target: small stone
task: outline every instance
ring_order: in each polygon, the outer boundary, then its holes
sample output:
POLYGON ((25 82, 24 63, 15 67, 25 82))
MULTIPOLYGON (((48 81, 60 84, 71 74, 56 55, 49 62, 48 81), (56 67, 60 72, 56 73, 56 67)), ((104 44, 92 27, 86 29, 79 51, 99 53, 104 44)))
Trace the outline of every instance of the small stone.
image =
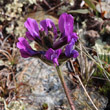
POLYGON ((100 38, 100 36, 98 32, 93 30, 88 30, 90 31, 86 31, 85 35, 85 39, 88 41, 89 45, 93 45, 91 46, 95 45, 95 40, 99 38, 100 38))

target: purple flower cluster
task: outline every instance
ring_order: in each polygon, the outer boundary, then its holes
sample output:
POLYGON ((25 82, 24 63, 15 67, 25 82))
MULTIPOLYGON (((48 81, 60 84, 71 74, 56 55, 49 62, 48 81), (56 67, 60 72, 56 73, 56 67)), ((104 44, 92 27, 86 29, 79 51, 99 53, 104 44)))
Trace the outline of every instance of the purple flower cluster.
POLYGON ((36 56, 40 58, 41 59, 49 61, 54 63, 54 65, 59 65, 60 62, 68 59, 69 58, 75 58, 79 55, 77 50, 74 49, 75 43, 77 41, 78 37, 76 33, 74 31, 73 33, 74 24, 74 20, 72 15, 65 13, 64 13, 60 16, 58 25, 59 27, 60 33, 57 33, 57 27, 56 29, 55 25, 51 19, 42 20, 40 23, 40 26, 38 26, 38 24, 34 19, 28 18, 26 22, 24 24, 27 30, 26 35, 26 36, 29 40, 33 40, 36 41, 37 45, 43 50, 37 51, 39 50, 33 50, 25 38, 21 37, 18 40, 20 41, 17 44, 17 46, 20 50, 21 55, 25 58, 30 57, 36 57, 36 56))

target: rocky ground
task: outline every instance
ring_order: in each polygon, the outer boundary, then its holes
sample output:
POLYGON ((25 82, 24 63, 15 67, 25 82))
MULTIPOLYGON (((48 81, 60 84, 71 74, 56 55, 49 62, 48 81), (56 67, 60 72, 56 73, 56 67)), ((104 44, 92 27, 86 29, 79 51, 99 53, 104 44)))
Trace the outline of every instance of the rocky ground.
MULTIPOLYGON (((20 59, 17 61, 19 61, 17 65, 17 73, 16 71, 17 82, 23 82, 27 84, 23 89, 22 97, 20 98, 15 98, 18 100, 10 100, 8 105, 6 101, 8 97, 7 94, 5 97, 0 95, 0 109, 1 109, 3 105, 6 110, 70 110, 68 102, 64 92, 60 81, 56 71, 55 67, 44 64, 41 60, 33 58, 24 59, 19 55, 20 59)), ((1 50, 5 50, 11 54, 13 53, 11 49, 14 47, 14 48, 18 49, 12 45, 16 45, 17 39, 21 36, 25 36, 25 31, 24 24, 25 20, 29 17, 36 19, 38 23, 39 22, 44 19, 48 18, 52 19, 55 23, 55 25, 58 25, 58 17, 61 13, 71 11, 75 9, 77 9, 77 7, 73 8, 72 1, 73 0, 69 0, 69 2, 64 1, 66 0, 61 0, 59 4, 59 0, 55 0, 55 4, 50 2, 52 1, 50 0, 45 0, 49 2, 41 2, 44 0, 40 0, 36 5, 36 0, 25 0, 25 2, 14 0, 14 2, 11 1, 13 0, 5 0, 8 1, 7 3, 2 0, 0 0, 0 6, 3 6, 0 10, 0 48, 1 50)), ((99 50, 104 50, 102 55, 106 55, 105 54, 106 49, 110 51, 110 43, 108 43, 110 40, 110 26, 109 22, 110 14, 109 15, 110 9, 110 0, 101 0, 105 3, 101 3, 102 9, 102 11, 107 12, 102 16, 104 17, 101 16, 100 7, 100 3, 98 3, 99 7, 98 6, 99 10, 97 9, 99 12, 99 16, 96 15, 95 11, 91 11, 91 13, 84 15, 86 14, 76 13, 70 13, 74 16, 75 20, 75 24, 74 24, 77 32, 79 33, 79 37, 81 38, 82 43, 84 39, 80 33, 80 30, 82 30, 82 33, 88 33, 83 36, 87 37, 90 41, 85 40, 85 44, 92 44, 98 47, 94 49, 97 49, 97 53, 99 54, 99 50), (108 48, 102 41, 104 35, 104 40, 109 44, 108 48), (101 33, 106 27, 107 31, 102 37, 101 33), (102 19, 101 23, 98 19, 98 17, 102 19), (107 19, 107 23, 106 23, 102 26, 103 22, 105 22, 107 19), (92 24, 87 24, 86 25, 86 20, 87 21, 92 24), (96 38, 100 40, 100 42, 97 42, 96 38), (91 21, 91 19, 93 19, 93 24, 91 21), (99 29, 100 27, 104 29, 99 29)), ((95 110, 95 109, 90 101, 87 96, 80 84, 78 85, 70 78, 68 74, 68 70, 66 66, 66 64, 64 64, 61 68, 65 78, 65 80, 70 91, 71 96, 75 105, 76 110, 95 110)), ((110 96, 106 94, 107 95, 103 95, 99 93, 100 83, 98 86, 86 87, 87 91, 95 104, 99 110, 110 110, 109 104, 110 102, 109 98, 110 96), (99 89, 95 89, 95 88, 95 87, 99 89)), ((2 56, 0 53, 0 79, 3 73, 2 72, 2 67, 7 69, 8 65, 10 65, 10 62, 4 62, 8 64, 6 65, 2 64, 2 56)), ((107 85, 105 89, 101 88, 101 89, 106 90, 103 92, 109 92, 107 85)), ((92 10, 91 8, 85 5, 84 9, 88 8, 88 11, 92 10)), ((8 68, 8 72, 6 71, 6 75, 9 72, 10 74, 10 68, 8 68)), ((0 83, 0 84, 0 94, 2 90, 0 83)), ((99 79, 102 75, 103 76, 100 72, 99 79)), ((104 77, 104 81, 108 80, 104 77)), ((13 99, 13 95, 12 93, 12 98, 9 99, 13 99)), ((86 68, 84 72, 85 74, 86 72, 86 68)), ((81 60, 79 63, 84 61, 81 60)), ((83 65, 85 66, 85 61, 83 65)), ((109 69, 108 67, 109 71, 110 73, 110 67, 109 69)), ((7 61, 6 59, 3 61, 7 61)), ((5 75, 3 75, 3 79, 4 77, 5 75)), ((90 67, 92 66, 87 65, 90 67)), ((94 69, 96 69, 95 66, 94 69)), ((102 79, 101 82, 103 82, 102 79)), ((16 93, 15 91, 14 94, 16 93)))
MULTIPOLYGON (((26 60, 26 59, 19 64, 18 67, 21 68, 25 66, 26 67, 27 70, 23 73, 23 77, 22 80, 24 81, 28 81, 29 86, 30 84, 31 91, 25 94, 29 102, 28 104, 26 101, 26 110, 42 110, 44 104, 48 105, 48 110, 70 110, 67 100, 65 95, 61 84, 56 71, 54 67, 46 65, 41 61, 39 59, 31 58, 26 60), (27 68, 26 66, 28 63, 28 67, 27 68)), ((86 95, 84 91, 81 86, 74 86, 73 82, 67 76, 67 72, 66 74, 67 69, 65 65, 64 65, 61 67, 65 77, 65 80, 71 92, 70 92, 74 102, 76 109, 77 110, 94 110, 94 108, 89 100, 86 95)), ((98 108, 100 109, 98 110, 104 110, 105 106, 106 107, 108 100, 107 98, 99 94, 98 92, 91 88, 87 88, 87 90, 89 94, 98 108)), ((20 72, 19 74, 21 74, 20 72)))

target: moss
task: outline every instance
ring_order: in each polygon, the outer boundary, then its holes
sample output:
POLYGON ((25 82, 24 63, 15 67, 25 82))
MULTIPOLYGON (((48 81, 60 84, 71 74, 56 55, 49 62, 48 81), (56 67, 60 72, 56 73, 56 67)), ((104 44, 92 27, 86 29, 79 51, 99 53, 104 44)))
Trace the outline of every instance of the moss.
POLYGON ((104 87, 100 87, 99 90, 100 93, 103 93, 103 95, 108 96, 108 94, 110 91, 110 83, 109 82, 105 82, 107 83, 102 86, 104 87))
POLYGON ((42 110, 47 110, 48 108, 48 104, 46 103, 45 102, 42 106, 42 110))
POLYGON ((108 95, 110 92, 110 82, 106 80, 106 78, 104 76, 103 71, 98 68, 97 71, 94 72, 93 77, 95 78, 91 78, 88 83, 89 88, 90 87, 93 87, 97 89, 99 92, 100 93, 107 97, 108 97, 108 95))

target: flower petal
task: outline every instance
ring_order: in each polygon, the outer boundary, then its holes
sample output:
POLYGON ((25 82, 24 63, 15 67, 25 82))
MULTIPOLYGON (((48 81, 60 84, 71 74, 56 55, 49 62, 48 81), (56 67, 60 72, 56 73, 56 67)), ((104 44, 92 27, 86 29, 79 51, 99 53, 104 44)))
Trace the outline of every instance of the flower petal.
POLYGON ((65 55, 68 57, 72 56, 71 55, 71 53, 74 47, 73 47, 75 43, 74 39, 72 39, 70 43, 66 46, 65 51, 65 55))
POLYGON ((63 32, 64 34, 65 30, 64 24, 66 20, 66 15, 68 14, 64 13, 60 16, 59 20, 59 24, 58 22, 59 26, 59 29, 62 34, 63 32))
POLYGON ((30 57, 30 54, 29 54, 25 51, 22 49, 20 49, 21 56, 24 58, 26 58, 30 57))
POLYGON ((45 57, 49 60, 51 60, 51 56, 54 52, 55 51, 51 48, 46 52, 45 57))
POLYGON ((34 39, 39 38, 40 40, 39 34, 39 30, 38 25, 36 21, 37 20, 31 19, 33 18, 28 18, 26 22, 24 24, 31 36, 29 37, 33 37, 30 39, 34 39))
POLYGON ((72 37, 75 41, 75 43, 78 39, 77 33, 73 32, 71 36, 71 39, 72 37))
POLYGON ((42 20, 40 23, 41 30, 45 31, 48 36, 48 29, 51 28, 49 29, 53 28, 54 37, 56 38, 57 36, 57 27, 56 29, 55 25, 51 19, 45 19, 47 20, 42 20))
POLYGON ((47 49, 47 53, 46 51, 45 57, 49 60, 53 61, 53 63, 59 65, 58 63, 58 59, 62 51, 61 49, 53 50, 51 47, 48 51, 47 49))
MULTIPOLYGON (((66 46, 65 51, 65 55, 68 57, 75 57, 73 55, 75 51, 74 52, 74 48, 75 40, 73 38, 70 43, 66 46)), ((75 54, 75 56, 76 56, 76 55, 75 54)))
POLYGON ((32 49, 29 45, 27 41, 24 37, 20 37, 18 38, 19 42, 17 43, 17 47, 20 49, 26 49, 27 48, 32 49))
POLYGON ((36 54, 38 54, 38 52, 33 50, 29 44, 28 43, 26 39, 22 37, 21 36, 18 40, 20 41, 17 43, 17 47, 20 49, 21 55, 22 57, 26 58, 32 56, 36 54))
MULTIPOLYGON (((70 36, 73 32, 73 25, 74 21, 72 15, 65 13, 64 13, 60 16, 59 21, 59 28, 60 32, 65 34, 66 37, 70 37, 70 36)), ((67 38, 67 40, 71 40, 70 38, 67 38)), ((69 42, 70 41, 68 41, 68 42, 69 42)))
POLYGON ((26 37, 30 40, 34 40, 35 39, 31 36, 30 32, 27 31, 26 33, 26 37))
POLYGON ((73 58, 77 58, 79 55, 78 51, 77 50, 73 50, 71 54, 71 55, 73 58))
POLYGON ((59 59, 55 58, 53 60, 54 66, 55 64, 59 65, 58 60, 59 59))

